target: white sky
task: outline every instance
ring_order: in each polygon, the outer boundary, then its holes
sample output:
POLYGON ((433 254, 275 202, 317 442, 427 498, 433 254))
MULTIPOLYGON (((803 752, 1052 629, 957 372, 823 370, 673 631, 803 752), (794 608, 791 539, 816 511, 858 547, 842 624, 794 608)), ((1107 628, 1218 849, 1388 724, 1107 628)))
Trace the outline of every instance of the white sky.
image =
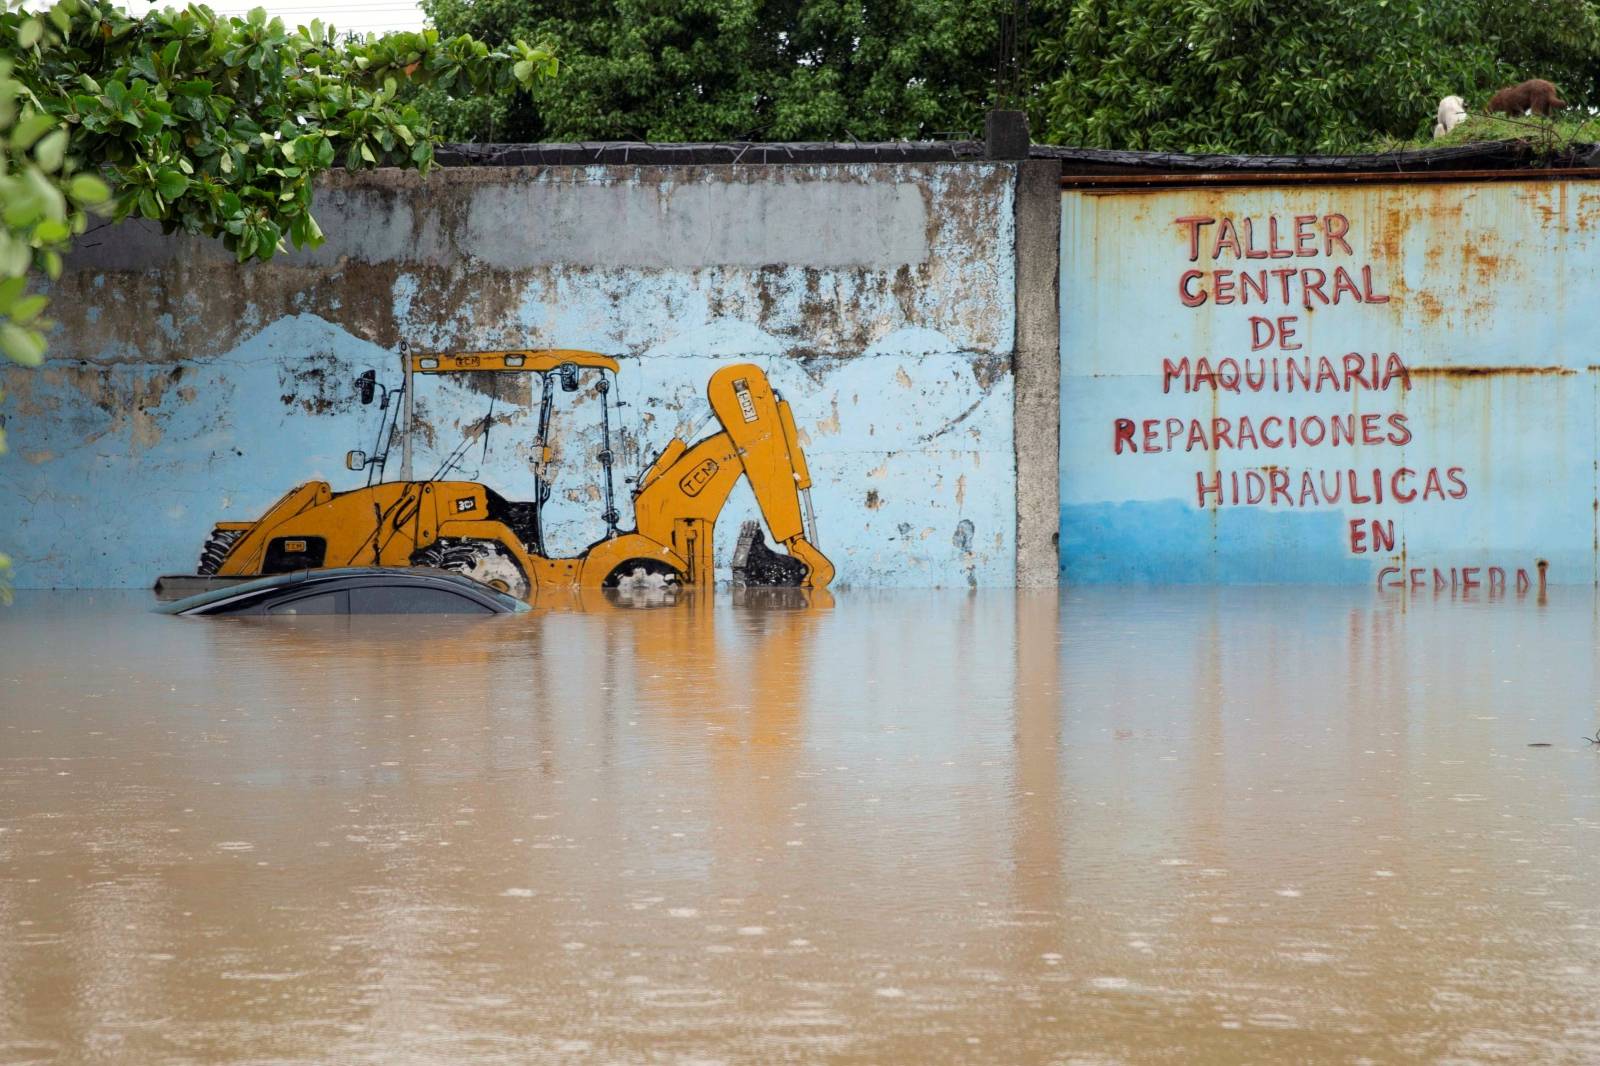
MULTIPOLYGON (((265 7, 271 15, 279 17, 289 26, 307 23, 317 18, 330 22, 340 31, 373 32, 420 29, 425 21, 421 7, 413 0, 346 0, 330 3, 307 0, 210 0, 208 5, 221 16, 242 15, 257 6, 265 7)), ((142 14, 151 9, 167 6, 181 6, 188 0, 125 0, 125 7, 131 14, 142 14)))

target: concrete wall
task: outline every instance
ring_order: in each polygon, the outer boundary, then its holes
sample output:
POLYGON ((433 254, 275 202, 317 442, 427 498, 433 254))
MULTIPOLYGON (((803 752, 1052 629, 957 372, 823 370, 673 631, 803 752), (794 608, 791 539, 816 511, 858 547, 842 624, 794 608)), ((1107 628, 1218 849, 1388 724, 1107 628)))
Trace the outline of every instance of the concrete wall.
POLYGON ((1064 193, 1062 236, 1062 562, 1068 582, 1213 583, 1357 583, 1492 594, 1537 590, 1542 568, 1552 584, 1600 579, 1600 363, 1595 340, 1600 319, 1600 183, 1518 180, 1449 184, 1292 185, 1246 188, 1075 190, 1064 193), (1246 286, 1266 271, 1266 291, 1246 286))
MULTIPOLYGON (((794 406, 813 472, 822 543, 845 585, 1008 585, 1017 576, 1015 397, 1017 166, 977 163, 700 167, 491 168, 333 176, 318 193, 317 214, 330 239, 324 248, 239 268, 213 243, 163 237, 141 224, 102 229, 86 237, 54 291, 55 332, 46 368, 4 371, 5 421, 13 452, 0 463, 0 545, 13 556, 19 586, 140 586, 159 573, 190 570, 213 521, 252 519, 293 483, 320 477, 343 489, 361 483, 340 464, 346 449, 371 446, 377 412, 356 404, 348 381, 367 367, 395 382, 402 337, 416 350, 529 346, 585 347, 622 356, 620 476, 702 418, 706 378, 724 360, 757 360, 794 406)), ((551 549, 573 554, 599 535, 597 405, 587 392, 557 428, 563 470, 549 512, 551 549)), ((487 459, 475 447, 463 468, 516 499, 529 493, 533 403, 526 387, 499 395, 487 459)), ((426 439, 416 466, 426 475, 489 405, 490 382, 437 379, 417 393, 426 439)), ((738 521, 757 512, 742 488, 723 515, 718 561, 725 566, 738 521)), ((1053 536, 1054 500, 1037 530, 1034 539, 1053 536)))

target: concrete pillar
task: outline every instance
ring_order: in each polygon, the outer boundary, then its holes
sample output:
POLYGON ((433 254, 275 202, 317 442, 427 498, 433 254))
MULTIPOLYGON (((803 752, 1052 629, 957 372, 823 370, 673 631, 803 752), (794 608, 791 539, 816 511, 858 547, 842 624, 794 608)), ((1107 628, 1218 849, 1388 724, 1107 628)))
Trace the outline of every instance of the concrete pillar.
POLYGON ((992 160, 1027 160, 1031 144, 1028 119, 1025 112, 1018 110, 991 110, 985 116, 985 156, 992 160))
POLYGON ((1016 337, 1014 347, 1014 440, 1016 471, 1016 582, 1019 587, 1055 586, 1058 582, 1060 394, 1059 263, 1061 214, 1060 165, 1057 160, 1039 159, 1018 163, 1015 212, 1016 337))

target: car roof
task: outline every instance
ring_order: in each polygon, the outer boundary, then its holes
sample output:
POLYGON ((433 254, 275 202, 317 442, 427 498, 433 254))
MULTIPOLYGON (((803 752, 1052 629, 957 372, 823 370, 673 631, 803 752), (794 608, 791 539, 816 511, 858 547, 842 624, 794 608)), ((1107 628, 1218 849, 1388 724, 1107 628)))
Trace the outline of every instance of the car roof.
POLYGON ((530 609, 524 602, 465 576, 441 570, 419 567, 336 567, 301 570, 267 576, 203 592, 172 602, 157 605, 154 610, 158 613, 178 615, 238 598, 278 589, 287 590, 300 586, 308 590, 333 583, 345 588, 374 585, 449 588, 464 595, 492 600, 508 611, 519 612, 530 609))

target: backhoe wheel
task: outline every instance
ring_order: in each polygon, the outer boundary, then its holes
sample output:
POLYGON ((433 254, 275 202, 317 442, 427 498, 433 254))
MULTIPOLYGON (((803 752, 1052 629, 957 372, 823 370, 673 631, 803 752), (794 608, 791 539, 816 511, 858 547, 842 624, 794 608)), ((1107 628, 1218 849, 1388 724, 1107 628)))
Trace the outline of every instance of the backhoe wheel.
POLYGON ((442 538, 432 545, 415 551, 410 558, 411 565, 436 568, 463 575, 500 591, 524 600, 528 598, 531 587, 518 562, 505 547, 496 541, 442 538))
POLYGON ((215 575, 233 547, 244 534, 243 530, 230 530, 214 529, 201 551, 196 573, 201 576, 215 575))
POLYGON ((675 602, 681 587, 681 574, 669 565, 655 559, 639 558, 624 561, 611 571, 602 584, 603 588, 616 591, 617 601, 628 606, 660 606, 675 602))

